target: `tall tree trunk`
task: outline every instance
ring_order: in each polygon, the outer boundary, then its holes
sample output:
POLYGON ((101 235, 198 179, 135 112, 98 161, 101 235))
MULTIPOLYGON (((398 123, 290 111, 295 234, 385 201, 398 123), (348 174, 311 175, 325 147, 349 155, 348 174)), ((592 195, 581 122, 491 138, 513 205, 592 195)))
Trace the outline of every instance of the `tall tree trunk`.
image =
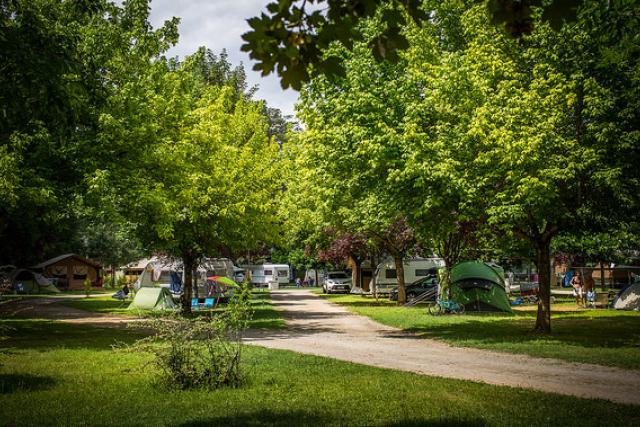
POLYGON ((182 307, 182 312, 183 316, 187 316, 191 314, 191 305, 193 280, 193 273, 195 261, 194 257, 190 255, 184 255, 183 258, 184 277, 183 284, 183 290, 181 299, 182 307))
POLYGON ((398 298, 397 302, 399 306, 406 303, 406 296, 404 275, 404 271, 403 256, 395 256, 394 259, 396 270, 398 289, 398 298))
POLYGON ((361 262, 356 256, 350 255, 349 257, 351 261, 351 265, 353 266, 352 271, 352 288, 359 287, 362 285, 359 283, 360 271, 361 262))
POLYGON ((551 327, 550 289, 551 278, 550 259, 550 239, 541 239, 536 242, 536 266, 538 271, 539 281, 539 294, 537 316, 534 331, 544 333, 551 333, 551 327))
POLYGON ((451 271, 451 264, 448 258, 443 258, 445 264, 444 268, 440 270, 438 276, 440 291, 439 297, 447 300, 451 300, 452 296, 452 290, 450 273, 451 271))

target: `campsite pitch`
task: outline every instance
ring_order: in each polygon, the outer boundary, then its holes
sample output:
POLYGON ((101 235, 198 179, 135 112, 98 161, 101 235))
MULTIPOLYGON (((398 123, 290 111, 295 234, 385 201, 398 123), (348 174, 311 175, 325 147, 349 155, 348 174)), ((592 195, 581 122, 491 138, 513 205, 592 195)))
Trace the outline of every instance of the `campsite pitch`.
POLYGON ((180 391, 163 389, 156 382, 161 374, 150 362, 151 356, 111 349, 115 342, 131 342, 141 336, 133 330, 117 328, 102 328, 52 321, 14 320, 1 322, 12 326, 8 339, 0 344, 0 406, 2 410, 0 425, 14 426, 35 425, 235 426, 346 425, 354 426, 449 425, 480 426, 508 426, 561 425, 565 426, 640 425, 640 414, 636 407, 603 401, 561 397, 555 394, 419 375, 295 353, 250 346, 243 352, 245 383, 237 388, 180 391))

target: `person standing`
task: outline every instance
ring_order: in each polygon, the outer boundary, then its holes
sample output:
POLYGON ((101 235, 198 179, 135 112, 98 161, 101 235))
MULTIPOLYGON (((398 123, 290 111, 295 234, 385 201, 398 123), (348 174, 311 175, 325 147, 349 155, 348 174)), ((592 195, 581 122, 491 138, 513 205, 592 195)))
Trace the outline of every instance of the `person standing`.
POLYGON ((577 306, 585 306, 585 300, 583 282, 581 277, 580 272, 576 272, 572 278, 570 283, 573 288, 573 293, 576 299, 577 306))
POLYGON ((302 284, 302 281, 298 276, 295 281, 297 289, 298 288, 300 288, 302 284))

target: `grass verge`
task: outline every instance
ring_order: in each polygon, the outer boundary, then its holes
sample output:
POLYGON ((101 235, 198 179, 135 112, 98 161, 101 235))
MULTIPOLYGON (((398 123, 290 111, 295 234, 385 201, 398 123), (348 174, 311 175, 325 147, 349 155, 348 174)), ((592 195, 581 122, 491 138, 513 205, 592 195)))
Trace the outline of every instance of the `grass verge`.
POLYGON ((160 373, 150 363, 150 356, 110 349, 114 341, 130 342, 139 336, 135 331, 97 328, 46 321, 8 321, 13 328, 8 339, 1 344, 4 348, 0 369, 0 405, 3 415, 0 421, 1 425, 126 425, 219 426, 302 425, 433 426, 456 425, 460 426, 613 425, 639 425, 640 417, 636 407, 597 400, 589 400, 512 388, 430 377, 364 366, 323 358, 249 346, 244 352, 245 385, 236 389, 169 391, 157 386, 154 380, 160 373))
MULTIPOLYGON (((123 302, 114 299, 109 296, 102 297, 86 298, 60 301, 58 304, 77 309, 105 314, 110 314, 120 316, 139 317, 153 314, 151 312, 143 310, 128 310, 129 301, 123 302)), ((285 322, 271 304, 269 292, 264 291, 258 291, 253 294, 252 306, 254 314, 250 323, 250 328, 271 329, 281 329, 285 327, 285 322)), ((194 311, 194 316, 210 316, 225 309, 223 304, 214 309, 205 309, 194 311)))
POLYGON ((614 310, 575 309, 575 303, 562 303, 552 306, 552 335, 543 335, 532 333, 536 312, 529 307, 518 308, 511 314, 468 313, 463 315, 430 316, 425 306, 409 307, 399 307, 387 299, 374 300, 356 295, 322 295, 322 297, 346 307, 350 310, 384 324, 415 332, 423 337, 441 340, 456 346, 479 348, 580 362, 634 369, 640 369, 640 313, 614 310))

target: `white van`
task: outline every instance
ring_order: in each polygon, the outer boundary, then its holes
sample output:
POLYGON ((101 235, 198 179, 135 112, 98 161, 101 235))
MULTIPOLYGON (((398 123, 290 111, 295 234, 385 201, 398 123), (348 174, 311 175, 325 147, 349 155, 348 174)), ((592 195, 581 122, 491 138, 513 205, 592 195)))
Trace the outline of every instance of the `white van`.
MULTIPOLYGON (((421 278, 429 276, 433 274, 437 274, 437 269, 444 267, 444 260, 440 258, 406 258, 404 261, 404 274, 405 286, 421 278)), ((397 276, 395 263, 393 259, 388 259, 378 265, 374 273, 370 286, 370 290, 376 289, 378 293, 388 293, 397 286, 397 276)))
POLYGON ((250 282, 254 285, 260 287, 265 287, 272 283, 276 283, 279 285, 289 284, 290 269, 289 265, 283 264, 265 264, 261 265, 251 265, 243 266, 241 267, 250 273, 250 282))

